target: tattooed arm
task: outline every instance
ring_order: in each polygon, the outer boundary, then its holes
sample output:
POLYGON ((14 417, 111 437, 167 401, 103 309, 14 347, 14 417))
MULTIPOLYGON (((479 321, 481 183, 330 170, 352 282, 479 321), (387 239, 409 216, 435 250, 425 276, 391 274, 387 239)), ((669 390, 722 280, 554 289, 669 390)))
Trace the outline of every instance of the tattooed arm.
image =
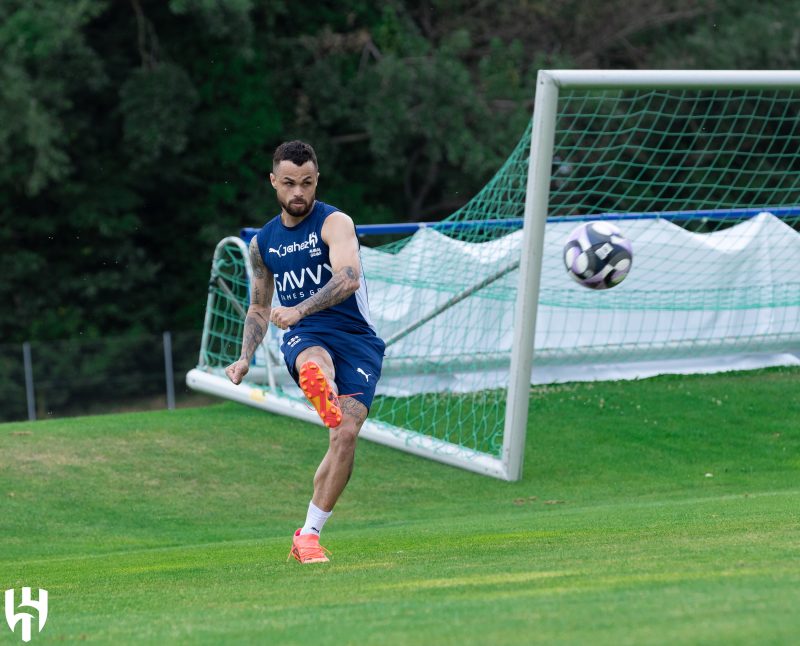
POLYGON ((269 323, 271 306, 274 289, 273 275, 265 265, 259 250, 256 237, 250 241, 249 252, 252 275, 250 304, 246 314, 240 359, 226 368, 226 373, 234 384, 239 384, 247 373, 254 354, 266 334, 269 323))
POLYGON ((321 236, 329 248, 329 254, 333 276, 325 286, 308 298, 295 306, 275 308, 272 312, 271 320, 277 326, 283 329, 294 325, 302 318, 342 302, 358 290, 360 283, 360 269, 359 246, 353 222, 349 216, 340 212, 335 212, 326 219, 321 231, 321 236))

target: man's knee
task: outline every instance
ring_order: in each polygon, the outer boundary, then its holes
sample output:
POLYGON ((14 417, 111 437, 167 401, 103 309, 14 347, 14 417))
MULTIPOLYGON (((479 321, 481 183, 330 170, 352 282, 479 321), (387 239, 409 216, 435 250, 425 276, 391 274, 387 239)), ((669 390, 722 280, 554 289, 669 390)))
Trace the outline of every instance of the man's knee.
POLYGON ((305 349, 299 353, 295 362, 295 368, 299 371, 303 364, 309 361, 313 361, 319 365, 325 375, 331 380, 335 377, 335 368, 330 354, 322 346, 312 346, 305 349))
POLYGON ((359 427, 354 419, 345 416, 340 425, 330 430, 330 446, 335 451, 352 452, 355 448, 359 431, 359 427))

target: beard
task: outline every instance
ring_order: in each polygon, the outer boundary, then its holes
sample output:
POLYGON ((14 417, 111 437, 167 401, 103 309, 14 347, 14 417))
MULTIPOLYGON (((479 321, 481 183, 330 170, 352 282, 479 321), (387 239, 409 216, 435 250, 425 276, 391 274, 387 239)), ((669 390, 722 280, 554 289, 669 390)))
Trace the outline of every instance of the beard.
POLYGON ((280 201, 282 208, 291 216, 297 218, 302 218, 309 214, 313 206, 315 199, 315 195, 312 195, 310 201, 296 201, 286 202, 280 201))

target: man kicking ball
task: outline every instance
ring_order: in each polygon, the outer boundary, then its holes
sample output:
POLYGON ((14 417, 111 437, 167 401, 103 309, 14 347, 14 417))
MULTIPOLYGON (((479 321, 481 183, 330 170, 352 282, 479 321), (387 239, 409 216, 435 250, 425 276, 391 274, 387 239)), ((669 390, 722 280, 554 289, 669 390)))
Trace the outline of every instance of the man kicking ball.
POLYGON ((326 562, 326 549, 319 544, 320 534, 352 473, 357 436, 367 416, 380 375, 385 347, 371 323, 357 237, 352 219, 334 207, 314 199, 319 175, 316 154, 311 146, 298 140, 281 144, 275 151, 270 179, 282 211, 259 230, 250 243, 249 252, 252 271, 251 298, 245 321, 241 357, 225 369, 232 383, 239 384, 248 371, 253 355, 265 336, 270 321, 285 332, 281 348, 288 369, 329 430, 329 447, 314 476, 314 490, 304 526, 295 532, 290 555, 301 563, 326 562), (281 307, 270 307, 276 286, 281 307))

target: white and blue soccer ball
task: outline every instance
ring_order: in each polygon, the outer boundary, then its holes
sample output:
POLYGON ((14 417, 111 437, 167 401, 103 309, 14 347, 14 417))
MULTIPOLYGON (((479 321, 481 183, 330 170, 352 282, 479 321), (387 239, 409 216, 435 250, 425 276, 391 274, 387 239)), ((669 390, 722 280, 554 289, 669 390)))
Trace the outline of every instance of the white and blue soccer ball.
POLYGON ((571 232, 564 246, 564 261, 568 274, 581 285, 588 288, 599 290, 611 288, 623 281, 631 269, 633 257, 633 252, 631 243, 616 225, 607 221, 589 221, 581 224, 571 232))

